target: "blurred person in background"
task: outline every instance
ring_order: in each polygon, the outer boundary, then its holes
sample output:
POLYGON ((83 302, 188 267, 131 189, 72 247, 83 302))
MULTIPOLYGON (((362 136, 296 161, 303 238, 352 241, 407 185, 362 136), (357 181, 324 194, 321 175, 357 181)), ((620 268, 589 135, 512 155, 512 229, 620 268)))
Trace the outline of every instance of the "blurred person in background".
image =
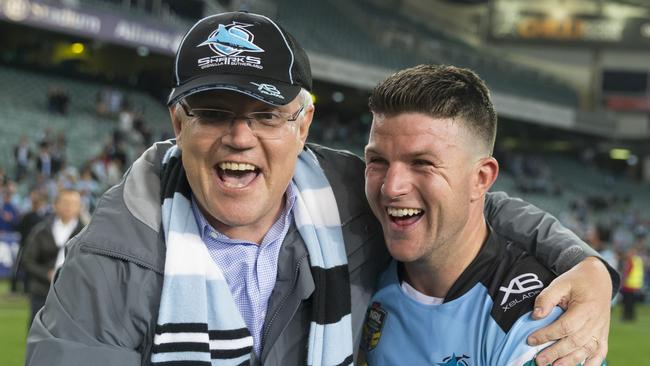
POLYGON ((14 148, 15 172, 15 180, 20 183, 25 177, 28 173, 30 162, 33 156, 33 152, 32 151, 28 140, 26 136, 21 136, 18 144, 14 148))
POLYGON ((592 246, 612 268, 619 268, 619 263, 617 254, 612 248, 610 241, 611 237, 611 231, 607 229, 602 225, 598 225, 592 224, 587 231, 587 243, 592 246))
POLYGON ((20 218, 19 217, 18 207, 14 204, 13 199, 13 193, 9 186, 9 181, 0 188, 2 199, 0 210, 0 231, 10 232, 15 230, 20 218))
POLYGON ((642 300, 644 281, 644 272, 645 270, 643 260, 638 251, 643 249, 636 244, 629 247, 625 252, 623 261, 622 272, 622 285, 621 289, 623 308, 621 316, 621 321, 636 321, 636 304, 642 300))
POLYGON ((39 151, 38 155, 36 159, 36 166, 37 174, 41 175, 47 179, 51 178, 55 173, 53 165, 53 158, 50 149, 50 142, 42 141, 39 145, 39 151))
POLYGON ((55 114, 66 115, 68 110, 69 98, 68 94, 62 86, 56 85, 51 85, 48 87, 47 98, 47 105, 48 111, 55 114))
MULTIPOLYGON (((204 18, 193 26, 180 45, 175 66, 176 84, 167 102, 177 140, 157 143, 136 160, 118 186, 105 192, 88 227, 70 243, 67 260, 57 275, 42 310, 37 314, 28 337, 26 364, 93 365, 191 364, 205 365, 222 361, 235 364, 296 365, 351 364, 355 358, 366 308, 379 272, 389 263, 380 228, 363 197, 363 161, 352 154, 305 143, 313 116, 311 71, 306 54, 294 38, 268 18, 256 14, 226 13, 204 18)), ((487 218, 494 229, 523 240, 551 270, 566 273, 546 290, 548 303, 556 304, 561 297, 572 300, 564 322, 547 328, 544 336, 564 337, 555 349, 557 357, 580 351, 609 320, 609 301, 596 300, 587 289, 605 291, 619 280, 614 273, 611 282, 604 267, 598 269, 605 280, 590 284, 593 250, 557 223, 551 216, 522 201, 496 194, 488 196, 487 218), (576 332, 559 334, 563 324, 571 326, 576 332)))
POLYGON ((28 292, 30 299, 31 310, 30 325, 39 309, 43 306, 56 269, 62 265, 64 261, 66 242, 80 232, 84 225, 79 218, 81 209, 81 201, 80 194, 73 190, 61 190, 56 197, 54 203, 54 215, 37 224, 31 231, 25 243, 22 264, 28 277, 28 292))
POLYGON ((77 182, 75 189, 80 192, 83 206, 90 212, 94 211, 95 205, 95 198, 99 193, 99 183, 92 170, 90 162, 88 163, 81 169, 81 173, 77 182))
POLYGON ((34 189, 29 193, 30 210, 23 215, 17 227, 17 230, 20 234, 20 247, 14 266, 12 273, 12 292, 17 292, 17 281, 22 278, 23 281, 23 290, 26 292, 28 288, 27 279, 24 269, 21 263, 27 239, 32 229, 45 218, 48 212, 48 206, 47 197, 40 189, 34 189))

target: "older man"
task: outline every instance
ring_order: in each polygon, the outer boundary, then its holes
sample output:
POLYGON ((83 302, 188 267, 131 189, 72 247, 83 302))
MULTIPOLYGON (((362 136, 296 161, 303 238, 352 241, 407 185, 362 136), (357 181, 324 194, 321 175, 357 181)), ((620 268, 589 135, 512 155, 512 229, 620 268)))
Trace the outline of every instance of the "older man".
MULTIPOLYGON (((122 183, 105 193, 88 228, 71 243, 67 260, 29 334, 27 364, 86 365, 91 359, 94 365, 208 365, 212 364, 321 365, 352 364, 364 313, 378 274, 389 263, 380 229, 363 196, 363 162, 353 155, 305 143, 314 111, 309 92, 312 84, 310 66, 305 52, 292 36, 267 17, 246 13, 224 13, 202 19, 191 28, 181 43, 174 64, 175 87, 170 94, 169 105, 176 140, 156 144, 134 163, 122 183)), ((593 253, 552 218, 524 203, 501 196, 492 197, 488 216, 496 230, 527 238, 529 249, 537 245, 548 266, 562 272, 578 264, 550 296, 569 296, 590 274, 588 262, 578 263, 593 253)), ((607 322, 608 300, 594 300, 584 296, 578 299, 607 309, 586 314, 607 317, 601 322, 586 322, 588 331, 607 322)), ((604 266, 597 273, 604 277, 606 292, 611 285, 604 266)), ((579 334, 574 343, 582 345, 590 338, 579 334)), ((584 319, 576 314, 568 324, 579 323, 584 319)))

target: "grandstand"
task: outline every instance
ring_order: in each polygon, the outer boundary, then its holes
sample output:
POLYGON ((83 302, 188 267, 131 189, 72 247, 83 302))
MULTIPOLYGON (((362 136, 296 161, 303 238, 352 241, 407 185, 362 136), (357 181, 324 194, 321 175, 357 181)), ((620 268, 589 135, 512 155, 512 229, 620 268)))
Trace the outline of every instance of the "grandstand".
MULTIPOLYGON (((107 137, 111 136, 117 124, 117 118, 105 118, 98 116, 95 110, 97 96, 105 85, 47 74, 31 72, 0 66, 0 85, 12 86, 11 93, 4 93, 0 101, 0 106, 4 112, 0 120, 0 134, 2 141, 0 152, 0 160, 13 161, 13 147, 20 137, 25 135, 33 141, 47 128, 59 132, 65 132, 68 141, 66 155, 71 166, 79 167, 87 160, 100 152, 107 137), (62 85, 67 92, 70 100, 69 110, 65 116, 50 113, 47 108, 47 92, 50 85, 62 85)), ((121 89, 125 96, 143 116, 145 120, 150 122, 155 131, 155 135, 160 135, 164 129, 168 129, 168 112, 160 102, 141 92, 131 90, 121 89)))
POLYGON ((569 86, 549 75, 529 67, 519 65, 502 58, 497 54, 480 50, 458 39, 451 38, 441 32, 409 19, 390 9, 381 8, 372 2, 324 1, 309 0, 297 3, 289 0, 278 0, 277 19, 298 38, 311 40, 304 45, 308 51, 325 54, 352 61, 394 70, 420 63, 437 63, 450 64, 473 69, 483 77, 494 90, 508 94, 518 95, 576 108, 578 104, 577 92, 569 86))
MULTIPOLYGON (((170 34, 182 34, 202 12, 218 11, 244 4, 249 10, 266 12, 276 18, 304 44, 312 60, 319 111, 331 111, 315 115, 317 120, 343 119, 362 126, 342 126, 357 132, 353 141, 322 139, 322 134, 329 126, 314 126, 313 139, 360 152, 368 125, 368 116, 363 113, 367 89, 392 71, 418 63, 445 63, 471 68, 485 79, 493 92, 501 118, 507 117, 508 125, 524 130, 529 127, 518 122, 557 126, 569 131, 600 135, 603 141, 621 134, 615 130, 620 123, 611 120, 611 113, 584 113, 575 88, 551 72, 518 61, 506 53, 475 41, 469 42, 466 34, 458 35, 443 26, 447 22, 427 21, 434 13, 409 17, 409 9, 417 9, 417 2, 373 0, 346 1, 284 0, 220 3, 193 1, 182 8, 172 1, 161 1, 158 5, 116 0, 83 0, 59 5, 81 13, 97 16, 101 13, 143 24, 159 23, 170 34), (355 109, 358 117, 343 116, 336 110, 345 105, 332 101, 328 96, 347 89, 345 107, 355 109)), ((146 67, 147 53, 143 51, 131 75, 124 67, 130 63, 125 58, 135 45, 118 40, 97 42, 67 36, 63 33, 47 33, 48 40, 60 43, 80 41, 88 45, 91 53, 70 63, 37 66, 40 71, 30 70, 17 48, 30 41, 9 42, 2 54, 4 66, 0 66, 0 83, 12 86, 12 93, 3 93, 0 104, 6 110, 1 127, 4 141, 0 156, 5 161, 11 161, 14 142, 23 134, 35 139, 47 126, 56 131, 66 131, 68 142, 66 154, 70 165, 78 167, 98 153, 115 128, 117 117, 98 116, 96 112, 97 96, 107 85, 125 95, 158 137, 165 131, 169 135, 168 117, 163 99, 171 83, 170 74, 160 71, 172 61, 156 61, 156 68, 146 67), (48 86, 63 85, 69 96, 69 112, 64 116, 49 114, 46 104, 48 86), (112 67, 109 79, 98 81, 101 71, 89 63, 94 58, 101 58, 103 67, 112 67), (65 70, 65 77, 57 71, 65 70), (90 75, 83 70, 93 70, 90 75)), ((570 174, 581 170, 579 164, 559 157, 552 167, 567 194, 597 194, 608 190, 592 183, 602 181, 608 175, 570 174), (566 168, 567 164, 579 165, 566 168)), ((566 206, 567 199, 555 200, 542 197, 539 202, 558 213, 566 206)), ((431 9, 450 9, 462 14, 463 6, 436 2, 431 9)), ((28 33, 4 23, 2 27, 15 37, 28 33)), ((643 194, 644 190, 631 183, 625 190, 643 194)), ((509 188, 508 178, 504 176, 499 185, 509 188)), ((637 130, 629 130, 628 137, 638 137, 637 130)), ((150 50, 163 55, 166 51, 154 47, 150 50)), ((638 149, 643 143, 631 143, 638 149)), ((6 169, 12 169, 11 164, 4 164, 6 169)), ((346 135, 334 132, 333 137, 346 135)), ((482 5, 474 5, 473 12, 482 5)), ((54 9, 56 2, 49 2, 54 9)))
MULTIPOLYGON (((502 167, 494 188, 524 199, 559 217, 585 239, 589 227, 603 226, 612 232, 619 230, 636 235, 650 231, 650 54, 646 42, 634 47, 576 40, 565 45, 562 39, 507 40, 490 37, 491 5, 507 0, 159 0, 0 0, 0 89, 0 171, 0 175, 8 184, 14 176, 14 147, 22 136, 26 136, 34 152, 45 130, 66 136, 66 164, 79 170, 105 151, 106 146, 115 147, 116 130, 120 130, 120 108, 105 111, 97 104, 107 90, 118 94, 149 128, 154 140, 172 136, 166 98, 172 84, 171 69, 174 53, 183 35, 198 18, 217 12, 243 9, 271 16, 296 37, 306 49, 312 64, 316 113, 309 140, 362 155, 372 117, 367 110, 368 92, 377 82, 399 69, 422 63, 450 64, 474 69, 488 84, 500 117, 495 153, 502 167), (642 91, 612 88, 614 97, 622 97, 624 108, 616 111, 607 105, 608 91, 598 83, 608 70, 627 72, 647 80, 642 91), (53 113, 48 104, 48 94, 53 86, 62 89, 68 98, 66 113, 53 113), (515 160, 534 160, 544 172, 539 177, 517 166, 515 160), (609 157, 613 150, 626 150, 626 157, 609 157), (583 159, 584 151, 591 151, 597 158, 583 159), (642 100, 628 108, 625 102, 642 100)), ((614 4, 634 5, 635 13, 650 25, 650 17, 635 7, 650 8, 648 0, 599 1, 603 9, 614 4)), ((126 164, 116 171, 117 180, 145 145, 126 146, 126 164)), ((38 184, 28 179, 19 183, 19 199, 25 201, 27 191, 38 184)), ((91 195, 89 207, 112 182, 105 179, 91 195)), ((522 4, 541 4, 549 1, 521 0, 522 4)), ((32 158, 30 170, 34 179, 35 162, 32 158)), ((644 239, 650 254, 650 234, 644 239)), ((591 14, 584 19, 603 19, 591 14)), ((97 164, 108 166, 110 158, 97 164)))

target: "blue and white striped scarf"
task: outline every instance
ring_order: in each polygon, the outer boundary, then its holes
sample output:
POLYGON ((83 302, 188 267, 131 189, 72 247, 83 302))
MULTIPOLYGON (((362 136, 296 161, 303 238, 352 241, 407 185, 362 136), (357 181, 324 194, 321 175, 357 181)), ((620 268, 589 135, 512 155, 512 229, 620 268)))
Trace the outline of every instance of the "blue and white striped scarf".
MULTIPOLYGON (((163 158, 162 191, 162 221, 166 246, 166 260, 163 286, 151 361, 155 366, 208 365, 246 365, 250 361, 253 340, 236 306, 222 272, 212 260, 200 236, 199 230, 191 210, 191 192, 180 157, 181 151, 174 145, 163 158)), ((306 149, 299 156, 293 180, 298 189, 294 212, 295 223, 307 247, 315 288, 309 337, 307 365, 352 365, 352 339, 349 272, 337 206, 333 192, 313 152, 306 149)))

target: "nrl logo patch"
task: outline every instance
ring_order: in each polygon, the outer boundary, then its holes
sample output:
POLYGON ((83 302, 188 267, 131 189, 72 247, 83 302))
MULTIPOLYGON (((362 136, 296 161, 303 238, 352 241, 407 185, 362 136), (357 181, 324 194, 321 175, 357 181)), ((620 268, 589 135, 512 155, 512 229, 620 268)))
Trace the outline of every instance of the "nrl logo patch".
POLYGON ((234 22, 228 25, 219 24, 218 28, 210 34, 208 38, 196 47, 209 46, 212 51, 222 56, 236 56, 243 52, 263 52, 265 51, 253 43, 254 35, 245 28, 252 26, 252 24, 234 22))
POLYGON ((381 306, 380 302, 374 302, 369 308, 367 312, 366 319, 363 329, 363 333, 361 343, 362 348, 366 351, 370 351, 376 347, 380 339, 382 330, 386 317, 387 313, 381 306))

